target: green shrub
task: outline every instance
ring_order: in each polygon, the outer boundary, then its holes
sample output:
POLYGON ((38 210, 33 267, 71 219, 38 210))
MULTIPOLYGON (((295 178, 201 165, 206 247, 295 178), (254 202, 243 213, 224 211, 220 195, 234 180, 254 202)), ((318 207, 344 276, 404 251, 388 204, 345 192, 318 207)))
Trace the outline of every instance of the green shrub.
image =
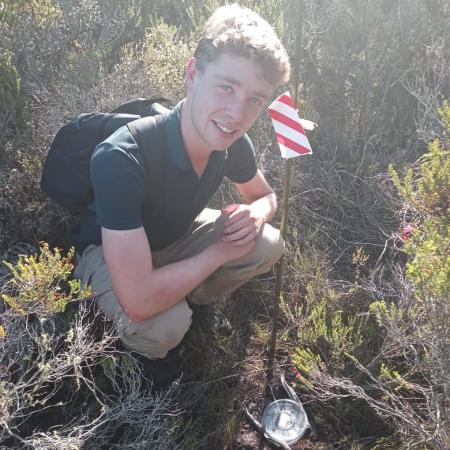
POLYGON ((15 25, 23 13, 31 14, 36 22, 41 23, 45 21, 51 20, 59 16, 60 11, 57 5, 51 0, 4 0, 1 2, 0 15, 0 22, 11 26, 15 25))
MULTIPOLYGON (((307 283, 305 295, 305 307, 296 311, 297 325, 296 347, 290 356, 298 372, 298 385, 336 412, 341 430, 343 421, 352 424, 347 432, 353 432, 356 425, 362 438, 381 443, 387 438, 393 443, 398 438, 404 447, 417 446, 421 448, 445 449, 449 439, 450 409, 450 230, 449 222, 450 185, 450 154, 445 138, 431 142, 428 150, 406 174, 403 180, 391 166, 391 175, 403 204, 402 217, 410 220, 395 238, 407 258, 404 265, 395 265, 392 261, 383 268, 390 274, 382 277, 379 285, 373 285, 373 278, 379 275, 375 272, 365 279, 362 271, 368 260, 361 247, 357 247, 353 255, 356 285, 331 289, 323 276, 317 276, 307 283), (370 433, 370 438, 363 434, 377 423, 376 415, 389 427, 382 428, 381 421, 370 433), (359 299, 356 305, 351 297, 359 299)), ((443 122, 450 126, 450 108, 446 103, 440 111, 443 122)))
POLYGON ((297 346, 294 353, 293 360, 299 370, 303 373, 308 374, 317 367, 326 367, 333 373, 340 372, 344 373, 349 353, 353 355, 363 342, 363 336, 361 331, 364 326, 364 316, 346 314, 337 302, 338 294, 331 289, 325 297, 313 302, 310 295, 312 287, 312 282, 307 289, 306 301, 308 305, 307 313, 298 328, 297 346), (312 351, 304 351, 309 347, 312 351))
MULTIPOLYGON (((428 151, 420 160, 416 170, 409 169, 402 183, 395 169, 391 168, 394 182, 407 206, 413 213, 413 231, 404 244, 404 250, 409 258, 406 268, 406 276, 412 287, 416 301, 414 314, 420 318, 420 329, 427 340, 429 351, 426 357, 429 362, 431 375, 436 382, 434 389, 443 389, 443 394, 437 394, 439 399, 438 404, 446 421, 450 424, 450 409, 448 405, 450 398, 450 227, 450 152, 447 141, 434 140, 429 146, 428 151)), ((450 132, 450 107, 446 102, 439 113, 450 132)))
MULTIPOLYGON (((438 140, 434 140, 428 147, 428 152, 421 157, 419 161, 420 166, 418 172, 410 168, 407 172, 403 182, 400 181, 398 174, 391 166, 390 170, 395 184, 401 196, 408 204, 426 217, 431 218, 434 225, 447 226, 450 219, 450 151, 438 140)), ((444 115, 444 111, 448 111, 448 106, 442 110, 444 115)), ((409 251, 409 243, 405 248, 409 251)))
POLYGON ((144 40, 142 55, 144 66, 143 70, 148 74, 152 88, 162 95, 172 99, 179 99, 184 96, 185 84, 185 67, 188 60, 194 50, 193 45, 193 41, 187 41, 183 39, 178 35, 177 28, 160 21, 151 29, 147 33, 144 40))
POLYGON ((49 316, 65 310, 68 302, 77 298, 83 298, 89 296, 89 290, 80 288, 80 281, 75 279, 69 280, 73 267, 72 260, 74 256, 74 249, 70 250, 66 256, 62 256, 59 249, 55 248, 53 252, 49 249, 48 244, 42 243, 39 255, 25 256, 20 256, 16 265, 7 262, 3 263, 10 269, 12 276, 11 282, 13 294, 1 294, 2 299, 17 313, 23 315, 33 313, 43 316, 49 316), (62 283, 67 283, 68 293, 64 292, 62 283))
POLYGON ((0 101, 1 109, 0 113, 11 110, 16 105, 20 95, 20 77, 16 69, 11 60, 11 54, 4 50, 4 53, 0 53, 0 101))
MULTIPOLYGON (((445 141, 434 140, 428 147, 428 151, 420 158, 418 169, 409 168, 402 183, 397 172, 391 166, 391 173, 395 184, 401 196, 411 210, 416 212, 411 236, 405 240, 404 250, 410 257, 407 267, 407 276, 412 284, 416 297, 423 302, 441 302, 448 303, 450 298, 450 250, 448 244, 450 240, 450 151, 447 147, 445 141)), ((446 103, 440 112, 450 131, 450 107, 446 103)))

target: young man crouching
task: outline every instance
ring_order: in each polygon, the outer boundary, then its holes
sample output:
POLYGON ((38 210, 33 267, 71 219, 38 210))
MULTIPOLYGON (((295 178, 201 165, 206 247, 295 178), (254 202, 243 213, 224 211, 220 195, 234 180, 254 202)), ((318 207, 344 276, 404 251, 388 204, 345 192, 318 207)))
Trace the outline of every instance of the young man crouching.
POLYGON ((189 304, 205 304, 219 301, 255 276, 267 272, 282 255, 283 243, 279 231, 268 225, 276 210, 276 196, 256 164, 253 146, 246 133, 266 106, 277 86, 288 80, 290 68, 286 52, 270 25, 255 13, 236 4, 218 8, 208 21, 192 58, 188 61, 186 69, 187 96, 171 111, 164 115, 162 122, 166 135, 163 185, 157 195, 148 196, 148 179, 151 175, 145 165, 146 156, 133 139, 127 126, 121 128, 96 147, 91 162, 91 177, 96 199, 90 212, 83 217, 75 241, 80 257, 74 275, 90 284, 105 315, 117 325, 121 340, 127 348, 152 360, 150 373, 157 383, 169 375, 175 364, 171 364, 171 350, 179 344, 190 327, 192 311, 189 304), (205 208, 222 181, 224 176, 230 179, 244 200, 241 204, 225 205, 221 211, 205 208))

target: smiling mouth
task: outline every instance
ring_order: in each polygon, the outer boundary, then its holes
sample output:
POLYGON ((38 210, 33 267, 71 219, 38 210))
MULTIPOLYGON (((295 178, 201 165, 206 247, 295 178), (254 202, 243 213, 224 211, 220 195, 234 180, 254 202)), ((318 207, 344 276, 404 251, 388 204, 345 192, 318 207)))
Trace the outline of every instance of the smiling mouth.
POLYGON ((234 130, 230 129, 223 125, 213 120, 213 122, 219 130, 226 134, 231 135, 237 131, 238 130, 234 130))

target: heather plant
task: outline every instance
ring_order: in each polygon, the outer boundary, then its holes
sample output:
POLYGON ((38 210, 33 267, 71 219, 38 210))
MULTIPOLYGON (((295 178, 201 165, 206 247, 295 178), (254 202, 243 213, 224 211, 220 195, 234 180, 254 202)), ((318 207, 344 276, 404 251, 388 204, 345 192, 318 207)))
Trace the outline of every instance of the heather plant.
POLYGON ((0 21, 11 26, 17 23, 20 18, 20 14, 26 12, 32 14, 35 19, 38 23, 42 23, 52 17, 59 16, 59 10, 52 0, 42 0, 38 2, 34 1, 18 0, 4 0, 2 3, 2 7, 0 11, 0 21))
POLYGON ((165 96, 177 99, 182 98, 184 91, 184 73, 185 65, 189 57, 193 52, 193 42, 190 44, 179 37, 176 28, 167 25, 163 23, 159 23, 151 32, 147 33, 144 40, 143 51, 144 70, 150 75, 150 84, 165 96), (160 38, 164 35, 164 39, 160 38))
MULTIPOLYGON (((416 315, 422 319, 421 330, 430 350, 426 358, 429 362, 430 375, 437 383, 435 387, 435 406, 447 425, 450 423, 449 399, 450 391, 450 212, 450 152, 447 141, 445 137, 441 140, 436 139, 429 145, 427 153, 420 159, 418 168, 408 170, 402 183, 397 172, 391 167, 392 178, 413 218, 413 231, 404 244, 404 251, 410 258, 406 267, 406 276, 412 287, 417 304, 413 310, 416 315)), ((450 132, 450 108, 447 101, 439 111, 443 121, 450 132)))
MULTIPOLYGON (((306 290, 306 307, 301 310, 298 319, 297 346, 291 357, 298 370, 298 381, 314 398, 329 405, 339 414, 340 420, 355 421, 355 410, 349 406, 346 399, 359 400, 358 408, 367 411, 357 420, 360 432, 372 433, 371 438, 375 443, 383 435, 380 443, 390 435, 390 445, 439 449, 445 449, 449 439, 450 321, 450 255, 449 251, 450 233, 448 209, 450 173, 450 155, 445 138, 431 142, 428 150, 401 180, 399 173, 391 167, 391 174, 403 204, 402 216, 410 221, 396 237, 401 243, 401 251, 408 259, 404 267, 398 263, 384 268, 391 276, 383 275, 377 284, 375 280, 380 274, 374 273, 365 279, 358 272, 356 283, 338 291, 323 288, 322 279, 309 283, 306 290), (355 295, 359 297, 358 304, 359 313, 354 312, 355 303, 350 298, 355 295), (387 426, 377 425, 373 413, 380 417, 387 426)), ((449 108, 446 103, 440 112, 444 122, 448 123, 449 108)), ((358 249, 352 258, 365 265, 366 259, 358 249)))
POLYGON ((0 117, 2 126, 0 134, 0 139, 3 135, 5 126, 7 125, 8 119, 17 105, 20 94, 20 78, 18 73, 11 60, 11 53, 5 50, 0 55, 0 102, 1 106, 0 117))
POLYGON ((69 279, 73 269, 74 248, 72 248, 66 256, 62 256, 59 249, 50 250, 48 244, 42 243, 39 255, 21 255, 16 265, 3 261, 9 269, 12 276, 10 282, 4 285, 4 289, 11 292, 7 294, 2 294, 3 301, 18 314, 23 315, 34 313, 42 317, 50 316, 58 312, 63 312, 69 302, 79 297, 84 298, 90 295, 89 289, 81 289, 79 280, 69 279), (67 287, 67 293, 63 288, 67 287))
MULTIPOLYGON (((428 152, 423 155, 419 161, 419 169, 415 170, 412 168, 408 169, 403 182, 401 182, 398 173, 391 167, 391 171, 395 184, 401 196, 407 203, 409 207, 426 217, 430 222, 430 226, 441 226, 443 231, 448 227, 448 222, 450 219, 450 178, 449 174, 450 170, 450 160, 448 146, 445 135, 442 140, 436 138, 428 147, 428 152)), ((448 133, 450 130, 450 108, 447 101, 439 111, 442 121, 445 125, 448 133)), ((406 250, 411 251, 411 247, 414 240, 410 240, 405 244, 406 250)))

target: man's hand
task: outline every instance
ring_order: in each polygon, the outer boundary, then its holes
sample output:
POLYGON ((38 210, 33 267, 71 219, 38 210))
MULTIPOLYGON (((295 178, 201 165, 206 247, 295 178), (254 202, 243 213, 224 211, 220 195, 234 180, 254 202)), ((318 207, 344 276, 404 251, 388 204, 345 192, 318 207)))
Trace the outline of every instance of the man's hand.
POLYGON ((260 216, 256 213, 257 208, 252 208, 252 205, 240 204, 231 204, 222 209, 222 214, 229 216, 224 226, 221 240, 234 246, 246 246, 250 243, 255 241, 264 222, 264 218, 260 216))
POLYGON ((254 240, 242 245, 236 245, 232 243, 223 242, 222 240, 219 240, 210 246, 217 252, 216 260, 220 262, 220 265, 222 265, 241 258, 248 254, 253 250, 255 246, 255 242, 254 240))

